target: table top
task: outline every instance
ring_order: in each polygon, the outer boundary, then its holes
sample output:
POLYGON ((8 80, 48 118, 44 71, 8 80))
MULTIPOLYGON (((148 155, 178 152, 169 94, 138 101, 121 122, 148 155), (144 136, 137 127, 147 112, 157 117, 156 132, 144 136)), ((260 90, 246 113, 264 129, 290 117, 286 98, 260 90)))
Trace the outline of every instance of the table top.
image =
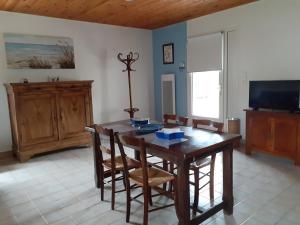
POLYGON ((235 141, 241 138, 241 135, 235 134, 223 133, 219 133, 191 127, 180 126, 180 129, 185 132, 186 141, 180 143, 174 144, 168 147, 164 147, 156 144, 155 140, 156 138, 155 133, 140 135, 135 132, 136 128, 132 127, 129 120, 123 120, 110 123, 103 124, 101 125, 105 127, 113 130, 122 134, 131 135, 139 137, 144 138, 149 149, 149 153, 155 155, 159 155, 168 160, 173 161, 177 161, 181 159, 191 159, 200 158, 206 156, 210 154, 218 151, 218 148, 222 148, 229 144, 231 144, 235 141))

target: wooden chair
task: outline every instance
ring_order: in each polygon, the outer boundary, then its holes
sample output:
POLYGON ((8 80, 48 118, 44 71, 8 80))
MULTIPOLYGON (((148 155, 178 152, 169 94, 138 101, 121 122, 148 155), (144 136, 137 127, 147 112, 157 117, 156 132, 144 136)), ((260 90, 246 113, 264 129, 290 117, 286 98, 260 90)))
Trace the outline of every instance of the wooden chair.
MULTIPOLYGON (((191 183, 195 186, 194 201, 193 205, 194 209, 197 208, 199 200, 199 191, 207 185, 209 184, 210 197, 211 201, 214 197, 214 176, 215 162, 216 156, 215 154, 211 156, 203 159, 198 160, 192 164, 191 163, 190 170, 192 170, 194 174, 194 182, 189 182, 191 183), (208 176, 209 177, 209 181, 200 187, 199 184, 201 179, 208 176), (199 170, 207 166, 211 166, 208 172, 204 173, 199 170), (201 178, 200 176, 201 173, 201 178)), ((205 120, 193 119, 192 123, 194 128, 198 128, 212 131, 217 132, 222 132, 223 130, 224 124, 219 122, 215 122, 210 120, 205 120)))
MULTIPOLYGON (((115 151, 114 133, 112 129, 106 129, 99 125, 94 125, 91 127, 86 127, 86 130, 92 133, 93 144, 94 162, 95 170, 97 178, 98 184, 97 186, 100 187, 101 201, 105 200, 104 199, 104 190, 105 178, 111 176, 111 181, 106 183, 111 183, 112 187, 111 196, 111 209, 114 210, 115 200, 115 193, 117 193, 125 190, 116 191, 115 182, 119 180, 124 179, 124 176, 116 178, 116 174, 121 172, 124 173, 124 168, 123 161, 121 156, 116 156, 115 151), (109 142, 109 148, 102 144, 106 138, 109 142), (103 154, 107 154, 110 156, 106 159, 103 159, 103 154), (107 168, 107 171, 103 170, 107 168)), ((138 161, 128 157, 126 157, 126 166, 128 170, 141 167, 141 163, 138 161)))
POLYGON ((188 119, 190 118, 186 117, 179 116, 178 118, 179 124, 179 125, 184 126, 188 126, 188 119))
POLYGON ((137 138, 129 136, 120 136, 116 133, 116 139, 119 146, 125 169, 124 172, 127 196, 126 222, 128 223, 130 219, 130 215, 131 201, 142 195, 140 194, 132 198, 131 195, 130 181, 143 188, 143 192, 144 202, 144 210, 143 225, 148 225, 148 213, 151 212, 168 207, 175 205, 171 204, 155 208, 149 210, 149 203, 152 207, 152 197, 157 196, 151 194, 151 189, 156 190, 159 194, 157 195, 164 195, 170 197, 174 200, 174 195, 171 193, 166 191, 162 188, 158 187, 164 184, 170 182, 176 182, 175 176, 166 171, 160 169, 155 167, 148 165, 147 159, 146 146, 145 142, 143 138, 137 138), (123 145, 129 146, 140 151, 141 163, 142 167, 129 172, 125 154, 123 145))
MULTIPOLYGON (((174 125, 187 126, 188 124, 188 117, 179 116, 172 114, 164 114, 163 118, 164 124, 169 125, 174 125)), ((176 169, 173 163, 170 163, 164 162, 169 165, 168 171, 173 174, 175 169, 176 169)), ((172 189, 172 184, 170 184, 169 187, 169 191, 173 190, 172 189)))
MULTIPOLYGON (((164 113, 163 120, 164 124, 167 124, 187 126, 188 120, 188 118, 186 117, 179 116, 177 120, 177 115, 165 114, 164 113)), ((159 161, 155 163, 151 163, 155 166, 157 166, 163 169, 164 170, 170 171, 172 174, 174 170, 174 165, 167 162, 166 160, 162 160, 164 161, 159 161), (170 168, 169 169, 169 164, 170 164, 170 168), (158 166, 161 165, 163 166, 158 166)), ((166 185, 168 184, 164 184, 164 189, 166 189, 166 185)), ((155 157, 150 155, 150 156, 147 157, 150 158, 155 157)), ((171 189, 170 187, 169 189, 171 189)), ((170 186, 171 188, 171 185, 170 186)))
POLYGON ((164 124, 176 124, 177 120, 177 115, 169 114, 164 114, 163 116, 163 120, 164 124))
POLYGON ((187 126, 188 122, 188 117, 184 117, 180 116, 177 117, 177 115, 169 114, 164 114, 163 119, 164 124, 175 124, 183 126, 187 126))

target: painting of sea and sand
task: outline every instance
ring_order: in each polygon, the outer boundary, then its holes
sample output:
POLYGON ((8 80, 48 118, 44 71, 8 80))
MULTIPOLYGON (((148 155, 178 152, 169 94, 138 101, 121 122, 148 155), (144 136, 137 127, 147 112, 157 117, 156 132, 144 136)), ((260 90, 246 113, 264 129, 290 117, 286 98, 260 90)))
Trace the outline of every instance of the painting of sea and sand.
POLYGON ((4 39, 6 52, 7 62, 7 67, 11 69, 71 69, 75 68, 74 55, 74 50, 72 38, 62 37, 43 36, 37 35, 18 34, 4 33, 4 39))

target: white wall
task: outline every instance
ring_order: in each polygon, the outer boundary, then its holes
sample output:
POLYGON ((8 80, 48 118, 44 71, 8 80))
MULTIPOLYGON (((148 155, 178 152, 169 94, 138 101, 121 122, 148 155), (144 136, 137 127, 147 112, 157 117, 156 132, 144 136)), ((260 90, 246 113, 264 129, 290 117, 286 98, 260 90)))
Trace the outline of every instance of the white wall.
POLYGON ((127 73, 120 72, 125 68, 117 59, 117 55, 120 51, 126 54, 130 51, 137 51, 140 55, 140 59, 133 65, 136 70, 132 75, 133 99, 134 106, 140 108, 140 116, 154 116, 153 81, 152 44, 152 31, 140 29, 126 28, 121 27, 82 22, 29 15, 5 12, 0 12, 0 124, 0 151, 11 150, 11 139, 9 118, 7 100, 5 89, 2 83, 14 82, 18 82, 23 78, 27 78, 31 81, 46 81, 49 76, 60 76, 61 80, 94 80, 93 91, 94 122, 98 123, 127 118, 129 115, 122 111, 129 106, 129 102, 127 80, 127 73), (71 37, 74 41, 76 69, 70 70, 51 70, 7 69, 3 36, 4 32, 71 37))
POLYGON ((242 132, 244 135, 245 123, 245 115, 243 111, 248 105, 249 80, 300 79, 300 0, 261 0, 260 1, 203 17, 188 21, 188 36, 193 36, 222 31, 235 31, 229 35, 232 51, 231 68, 228 75, 228 117, 237 117, 241 118, 242 132))

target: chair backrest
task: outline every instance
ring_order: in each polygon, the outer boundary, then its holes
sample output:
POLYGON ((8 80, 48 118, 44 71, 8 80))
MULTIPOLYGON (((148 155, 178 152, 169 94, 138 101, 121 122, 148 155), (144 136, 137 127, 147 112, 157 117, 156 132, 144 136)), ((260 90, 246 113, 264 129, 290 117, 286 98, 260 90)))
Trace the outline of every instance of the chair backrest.
POLYGON ((194 128, 199 128, 203 129, 208 130, 219 132, 223 132, 224 124, 224 123, 212 121, 212 120, 193 119, 192 123, 194 128))
POLYGON ((184 117, 180 116, 178 117, 179 125, 186 126, 188 125, 188 117, 184 117))
POLYGON ((101 163, 99 164, 101 165, 103 161, 103 153, 109 154, 111 158, 111 162, 112 168, 115 168, 115 150, 114 137, 114 133, 112 129, 108 129, 103 127, 100 125, 95 124, 90 127, 87 127, 84 129, 92 134, 93 145, 93 149, 95 161, 95 164, 101 163), (107 147, 103 144, 103 140, 104 138, 108 138, 109 142, 109 147, 107 147))
POLYGON ((177 115, 166 114, 163 116, 164 120, 164 124, 176 124, 184 126, 187 126, 188 122, 188 117, 184 117, 180 116, 177 118, 177 115))
POLYGON ((144 138, 138 138, 130 136, 124 135, 120 135, 116 132, 115 137, 115 138, 118 144, 124 166, 124 173, 128 180, 128 167, 126 157, 127 156, 124 150, 124 145, 128 146, 140 152, 140 159, 142 167, 143 175, 143 185, 144 187, 148 186, 148 166, 147 159, 146 146, 144 138))
POLYGON ((167 124, 176 124, 177 120, 177 116, 175 115, 168 114, 164 114, 163 119, 164 119, 164 123, 167 124))

